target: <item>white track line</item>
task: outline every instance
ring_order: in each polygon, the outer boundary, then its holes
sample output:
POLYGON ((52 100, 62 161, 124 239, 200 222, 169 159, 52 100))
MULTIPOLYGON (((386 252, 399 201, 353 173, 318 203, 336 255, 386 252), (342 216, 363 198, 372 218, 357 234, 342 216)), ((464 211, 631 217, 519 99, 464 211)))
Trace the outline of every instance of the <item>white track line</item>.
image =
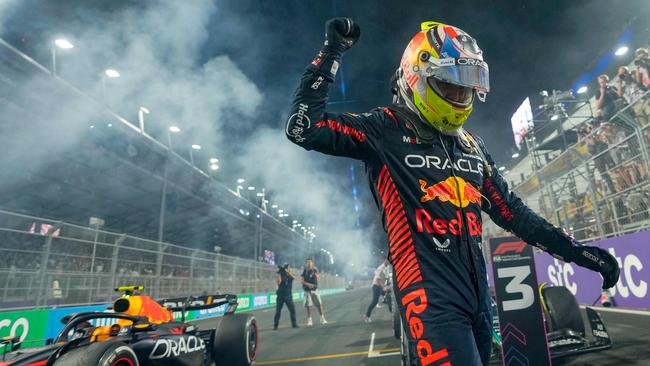
MULTIPOLYGON (((646 316, 650 316, 650 311, 637 310, 625 309, 607 307, 593 306, 588 306, 598 311, 610 312, 626 314, 642 315, 646 316)), ((581 308, 586 308, 586 306, 584 305, 580 305, 581 308)))
POLYGON ((376 335, 374 331, 371 335, 370 343, 367 357, 370 358, 384 357, 387 356, 400 355, 400 352, 393 352, 383 353, 376 351, 374 351, 374 343, 376 335))
POLYGON ((375 336, 375 332, 374 331, 371 335, 370 343, 368 351, 368 357, 370 357, 373 352, 375 336))
POLYGON ((368 358, 374 358, 390 356, 400 355, 400 352, 390 352, 386 353, 374 352, 373 354, 368 356, 368 358))

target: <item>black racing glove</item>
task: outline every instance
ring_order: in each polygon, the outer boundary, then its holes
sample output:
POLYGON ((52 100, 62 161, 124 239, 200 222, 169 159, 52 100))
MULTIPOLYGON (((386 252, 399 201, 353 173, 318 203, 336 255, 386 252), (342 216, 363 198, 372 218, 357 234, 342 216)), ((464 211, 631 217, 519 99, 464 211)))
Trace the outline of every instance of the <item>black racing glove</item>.
POLYGON ((333 52, 341 54, 351 48, 358 40, 360 36, 360 27, 350 18, 337 17, 339 18, 332 18, 326 22, 326 32, 325 37, 326 37, 323 49, 326 52, 333 52))
POLYGON ((603 283, 602 288, 607 289, 615 286, 619 279, 620 271, 617 261, 609 252, 600 248, 592 246, 582 246, 578 245, 573 248, 573 256, 572 261, 578 265, 596 272, 599 272, 603 278, 603 283))

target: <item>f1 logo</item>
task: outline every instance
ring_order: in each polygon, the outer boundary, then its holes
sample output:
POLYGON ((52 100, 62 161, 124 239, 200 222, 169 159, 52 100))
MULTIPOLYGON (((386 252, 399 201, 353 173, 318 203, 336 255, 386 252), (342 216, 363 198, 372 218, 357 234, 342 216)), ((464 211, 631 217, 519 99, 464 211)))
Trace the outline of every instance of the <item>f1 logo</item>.
POLYGON ((520 253, 524 250, 526 243, 522 241, 517 241, 519 242, 506 242, 499 244, 497 248, 494 250, 493 255, 495 255, 504 254, 509 252, 520 253))

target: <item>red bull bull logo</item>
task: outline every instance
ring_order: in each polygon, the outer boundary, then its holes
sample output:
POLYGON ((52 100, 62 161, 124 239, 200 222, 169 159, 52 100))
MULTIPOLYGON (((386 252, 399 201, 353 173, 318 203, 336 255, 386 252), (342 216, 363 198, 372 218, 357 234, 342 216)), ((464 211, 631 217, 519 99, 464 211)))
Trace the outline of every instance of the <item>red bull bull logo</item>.
POLYGON ((459 208, 465 208, 471 203, 475 203, 481 205, 481 196, 480 191, 462 178, 458 177, 448 177, 447 179, 429 186, 425 180, 420 179, 419 181, 421 190, 426 194, 419 199, 422 203, 437 199, 443 202, 448 202, 459 208))

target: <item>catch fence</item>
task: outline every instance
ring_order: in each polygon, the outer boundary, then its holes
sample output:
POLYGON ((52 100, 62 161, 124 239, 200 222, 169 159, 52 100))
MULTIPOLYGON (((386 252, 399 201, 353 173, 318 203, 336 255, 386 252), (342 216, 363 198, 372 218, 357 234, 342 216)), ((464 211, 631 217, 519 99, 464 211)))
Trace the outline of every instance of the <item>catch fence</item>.
MULTIPOLYGON (((20 214, 0 210, 0 309, 9 309, 76 305, 109 302, 115 297, 114 288, 121 285, 144 285, 147 294, 157 298, 183 296, 193 294, 273 292, 276 288, 275 279, 276 267, 266 263, 193 249, 169 243, 154 241, 123 234, 20 214)), ((320 288, 344 287, 344 279, 323 273, 320 280, 320 288)))

